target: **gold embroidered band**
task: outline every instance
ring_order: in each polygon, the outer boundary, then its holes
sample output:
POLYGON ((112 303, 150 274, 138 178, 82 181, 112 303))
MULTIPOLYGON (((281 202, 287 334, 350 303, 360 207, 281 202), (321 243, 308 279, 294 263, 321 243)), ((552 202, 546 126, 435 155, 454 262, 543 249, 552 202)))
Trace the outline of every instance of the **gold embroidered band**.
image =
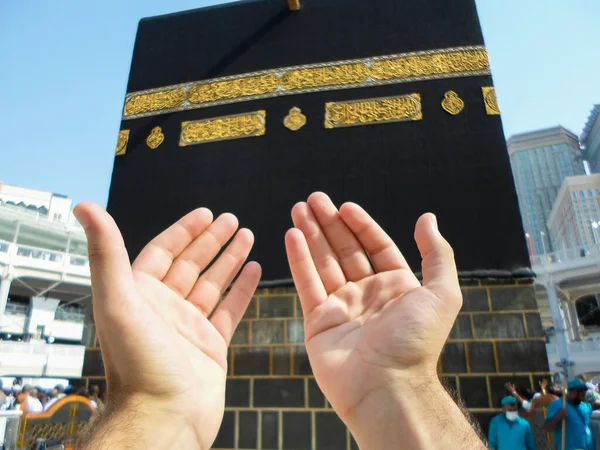
POLYGON ((428 80, 468 76, 490 75, 490 68, 487 52, 483 46, 473 46, 373 57, 355 60, 322 63, 269 70, 182 84, 127 94, 123 116, 124 120, 192 109, 202 108, 238 102, 288 95, 428 80))
POLYGON ((422 120, 421 98, 419 93, 399 96, 365 99, 350 101, 325 103, 325 128, 334 128, 395 122, 422 120))
POLYGON ((482 92, 484 100, 486 112, 489 115, 499 115, 500 111, 499 106, 497 101, 496 92, 494 87, 482 87, 482 92))
POLYGON ((179 146, 185 146, 210 142, 265 135, 265 125, 266 111, 260 110, 247 113, 225 116, 194 121, 182 122, 182 126, 179 144, 179 146))
POLYGON ((118 137, 118 141, 116 149, 116 154, 117 156, 121 155, 125 155, 128 143, 129 138, 130 130, 121 130, 119 133, 118 137))

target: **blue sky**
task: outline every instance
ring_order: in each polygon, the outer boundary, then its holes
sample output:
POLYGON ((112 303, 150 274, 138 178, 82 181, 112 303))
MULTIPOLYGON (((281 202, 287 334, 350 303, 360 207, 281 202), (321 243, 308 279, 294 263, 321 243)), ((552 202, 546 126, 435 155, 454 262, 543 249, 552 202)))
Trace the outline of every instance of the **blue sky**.
MULTIPOLYGON (((121 110, 138 19, 143 17, 190 9, 221 2, 197 0, 53 0, 1 0, 0 5, 0 182, 66 194, 77 201, 90 200, 106 205, 121 110)), ((593 105, 600 101, 600 0, 476 0, 493 69, 506 135, 561 124, 579 134, 593 105)))

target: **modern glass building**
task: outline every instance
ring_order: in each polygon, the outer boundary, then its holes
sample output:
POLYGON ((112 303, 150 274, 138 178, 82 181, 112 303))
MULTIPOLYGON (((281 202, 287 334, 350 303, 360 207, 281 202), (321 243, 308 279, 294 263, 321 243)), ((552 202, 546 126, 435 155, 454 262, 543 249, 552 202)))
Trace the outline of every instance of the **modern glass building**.
POLYGON ((600 173, 600 104, 596 104, 593 108, 585 126, 580 139, 584 155, 589 164, 590 169, 592 173, 600 173))
POLYGON ((531 253, 536 254, 547 253, 553 251, 553 247, 547 226, 547 222, 563 181, 566 177, 584 174, 583 157, 580 149, 578 137, 573 133, 561 126, 517 135, 508 139, 508 149, 517 191, 523 223, 531 253))

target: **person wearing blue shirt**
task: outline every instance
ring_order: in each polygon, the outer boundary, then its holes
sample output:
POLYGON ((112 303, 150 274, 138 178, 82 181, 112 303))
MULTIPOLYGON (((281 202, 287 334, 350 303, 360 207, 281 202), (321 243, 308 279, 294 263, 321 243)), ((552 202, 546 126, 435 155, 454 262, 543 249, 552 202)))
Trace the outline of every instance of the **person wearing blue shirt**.
POLYGON ((502 413, 494 417, 490 423, 488 439, 491 450, 536 450, 532 429, 528 421, 518 416, 516 398, 509 396, 503 398, 501 402, 502 408, 502 413))
POLYGON ((573 379, 568 382, 568 389, 565 406, 563 408, 563 399, 558 399, 551 403, 548 407, 545 425, 546 432, 554 432, 555 441, 557 450, 595 450, 594 441, 592 432, 590 426, 590 417, 592 413, 592 406, 584 401, 587 389, 584 383, 579 379, 573 379), (562 447, 562 433, 563 427, 561 422, 566 419, 565 429, 566 429, 564 449, 562 447))

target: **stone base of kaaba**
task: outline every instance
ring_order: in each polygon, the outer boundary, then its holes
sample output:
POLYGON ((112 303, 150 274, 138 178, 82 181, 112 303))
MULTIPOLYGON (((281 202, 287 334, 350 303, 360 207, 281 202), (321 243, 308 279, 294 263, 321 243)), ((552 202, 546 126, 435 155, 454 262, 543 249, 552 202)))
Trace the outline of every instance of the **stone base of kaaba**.
MULTIPOLYGON (((302 310, 295 288, 259 288, 233 339, 229 353, 229 374, 227 382, 226 410, 222 426, 213 449, 250 449, 345 450, 358 448, 345 426, 337 416, 315 382, 304 345, 302 310)), ((463 306, 444 349, 439 366, 440 376, 452 392, 460 398, 486 434, 491 418, 500 411, 500 400, 505 394, 504 383, 511 380, 518 388, 536 388, 540 379, 549 377, 544 334, 536 301, 533 279, 462 279, 461 283, 464 300, 463 306)), ((100 351, 95 341, 95 346, 87 350, 83 372, 84 381, 89 384, 104 384, 104 374, 100 351)))

